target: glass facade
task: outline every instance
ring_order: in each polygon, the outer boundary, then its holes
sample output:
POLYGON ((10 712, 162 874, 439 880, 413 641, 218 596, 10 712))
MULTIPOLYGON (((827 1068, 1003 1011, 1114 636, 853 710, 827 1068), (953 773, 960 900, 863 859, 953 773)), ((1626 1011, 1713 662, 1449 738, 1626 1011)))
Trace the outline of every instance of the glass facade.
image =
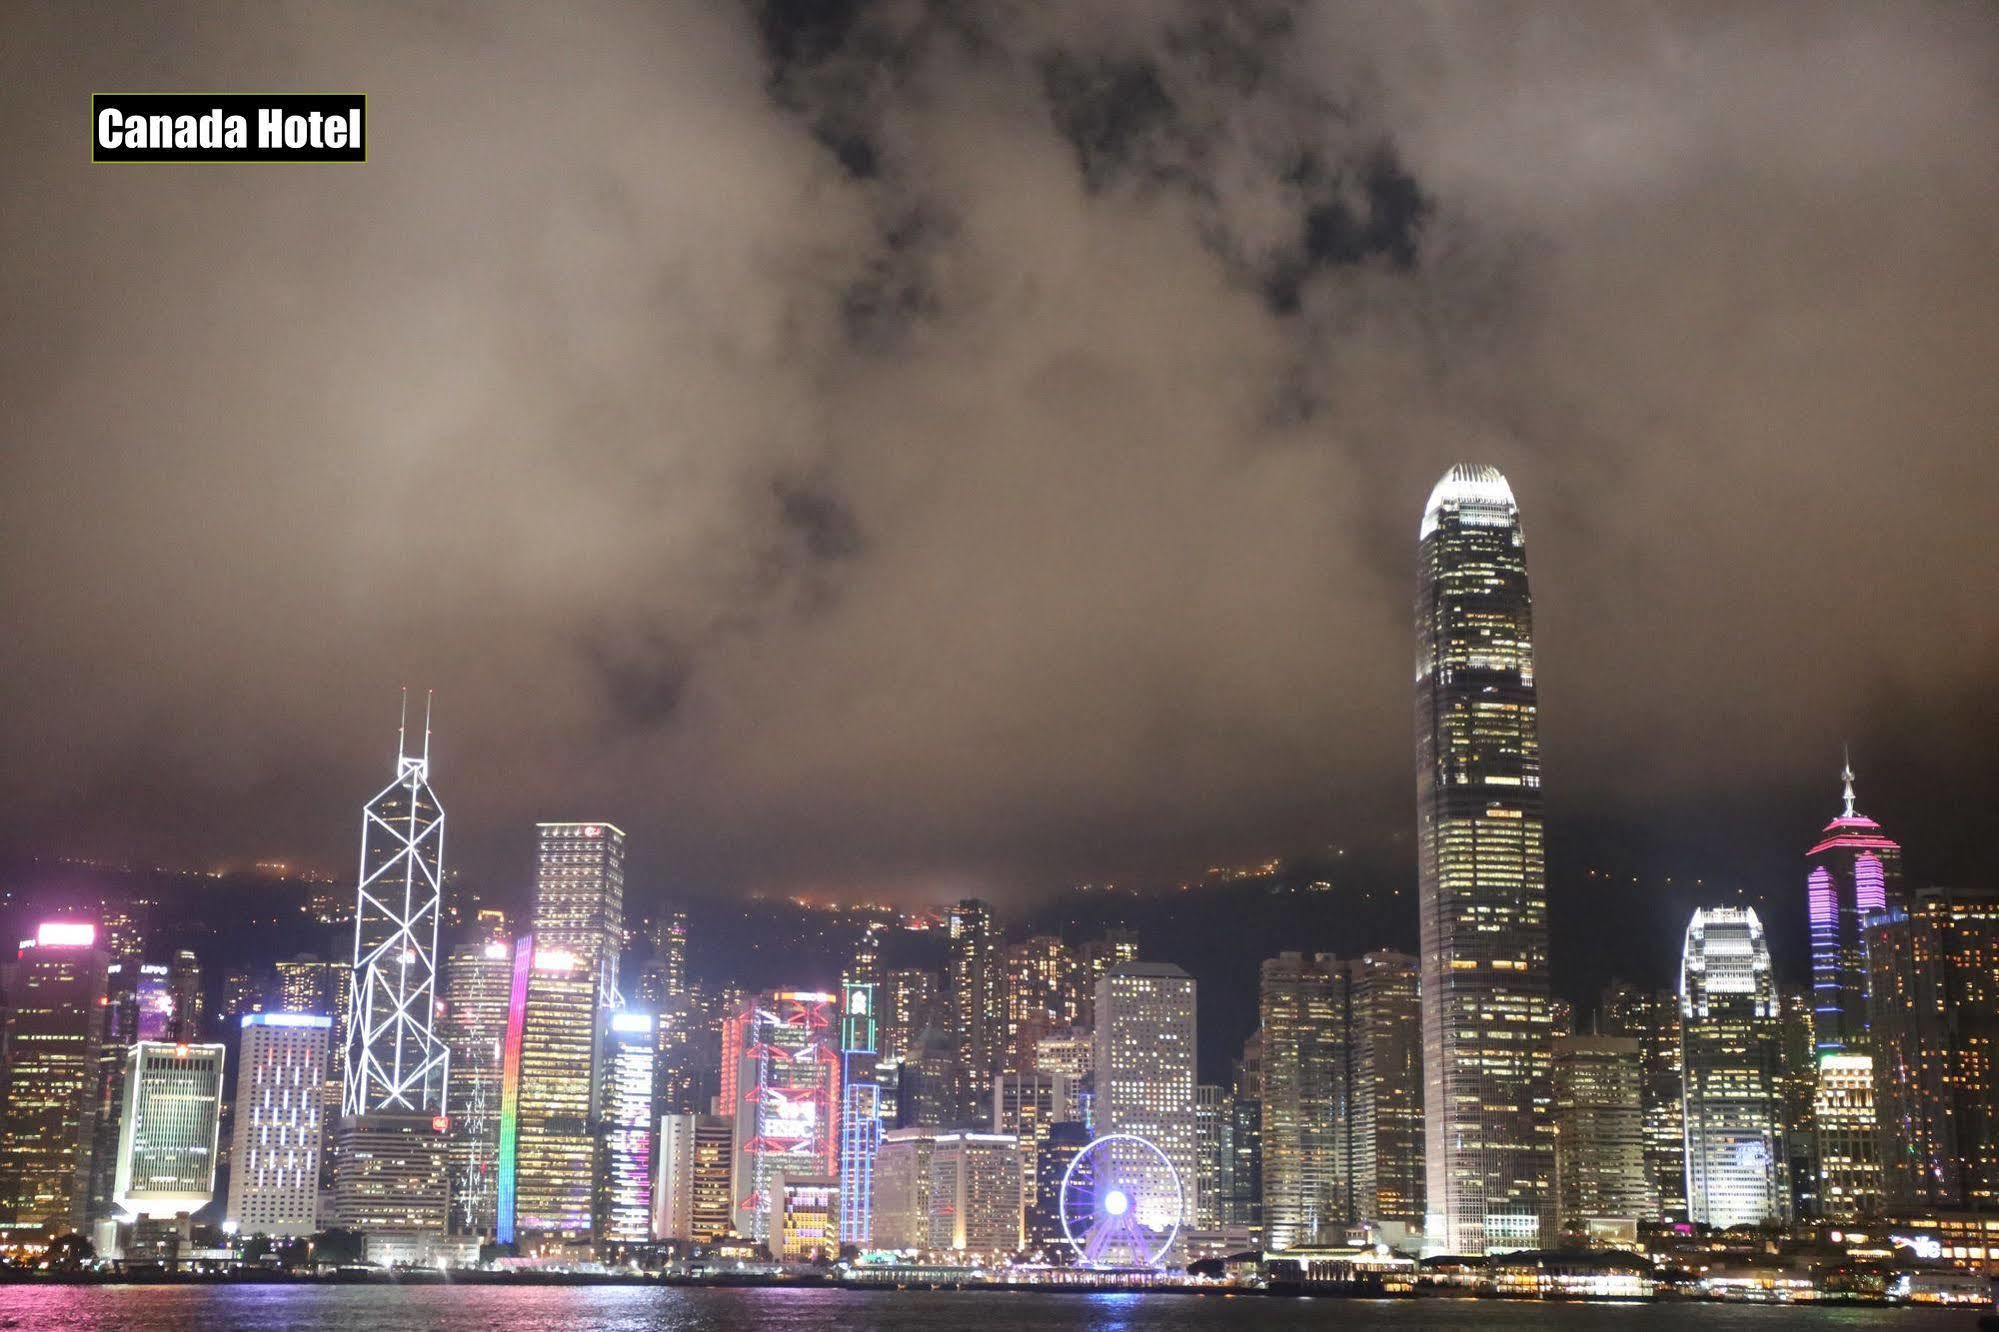
POLYGON ((1263 1212, 1268 1247, 1276 1251, 1319 1242, 1324 1228, 1342 1225, 1352 1217, 1348 1166, 1350 1114, 1348 1079, 1347 973, 1339 959, 1328 954, 1285 953, 1261 964, 1260 1005, 1263 1048, 1262 1142, 1263 1158, 1263 1212))
POLYGON ((643 1013, 621 1012, 612 1015, 606 1040, 606 1076, 600 1125, 602 1144, 597 1216, 599 1240, 612 1245, 644 1244, 652 1238, 654 1164, 653 1160, 654 1018, 643 1013))
POLYGON ((1552 1029, 1548 983, 1548 935, 1531 603, 1519 511, 1504 476, 1491 467, 1459 464, 1433 490, 1420 527, 1416 665, 1419 870, 1426 1134, 1426 1229, 1432 1244, 1456 1253, 1532 1247, 1551 1234, 1552 1127, 1548 1109, 1552 1029))
POLYGON ((1783 1069, 1780 1008, 1763 927, 1753 909, 1719 907, 1696 910, 1685 937, 1680 994, 1685 1085, 1684 1112, 1689 1220, 1722 1228, 1743 1224, 1790 1221, 1788 1158, 1782 1127, 1783 1069))

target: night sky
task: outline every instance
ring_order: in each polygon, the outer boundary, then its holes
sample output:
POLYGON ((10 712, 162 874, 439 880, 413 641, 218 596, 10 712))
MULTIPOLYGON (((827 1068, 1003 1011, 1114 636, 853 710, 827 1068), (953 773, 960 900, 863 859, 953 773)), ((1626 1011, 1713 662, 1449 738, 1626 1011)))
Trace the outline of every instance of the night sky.
POLYGON ((363 799, 390 779, 400 687, 437 690, 434 782, 452 817, 449 857, 489 882, 525 883, 534 819, 609 818, 633 834, 633 896, 790 890, 935 902, 975 892, 1018 907, 1076 880, 1187 877, 1205 866, 1345 849, 1375 882, 1414 882, 1412 611, 1417 520, 1435 476, 1460 458, 1502 466, 1521 501, 1536 603, 1557 977, 1596 949, 1671 950, 1694 901, 1800 893, 1801 853, 1836 807, 1841 744, 1851 742, 1863 805, 1906 844, 1912 881, 1999 885, 1991 843, 1999 734, 1999 12, 1987 5, 1234 3, 683 3, 643 6, 13 5, 0 46, 0 405, 2 850, 200 865, 274 858, 347 871, 363 799), (91 91, 365 91, 371 160, 357 166, 91 166, 91 91))

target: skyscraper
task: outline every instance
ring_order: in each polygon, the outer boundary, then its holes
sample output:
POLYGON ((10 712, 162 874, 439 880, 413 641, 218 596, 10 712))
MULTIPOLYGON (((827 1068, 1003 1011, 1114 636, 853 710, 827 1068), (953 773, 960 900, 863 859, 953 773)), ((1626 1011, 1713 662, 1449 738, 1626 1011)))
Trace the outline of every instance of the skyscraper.
POLYGON ((444 812, 428 782, 430 730, 427 716, 422 753, 408 754, 405 730, 399 729, 396 779, 365 805, 354 941, 342 1114, 348 1118, 384 1113, 433 1116, 445 1113, 444 1094, 449 1053, 433 1031, 438 908, 443 874, 444 812))
POLYGON ((34 939, 22 941, 17 960, 5 970, 5 1077, 0 1086, 0 1211, 19 1228, 37 1227, 47 1240, 84 1227, 94 1145, 101 1012, 106 996, 108 955, 98 946, 95 927, 85 922, 52 921, 39 924, 34 939))
POLYGON ((1307 955, 1293 952, 1264 962, 1261 969, 1263 1211, 1268 1246, 1275 1251, 1319 1242, 1323 1231, 1351 1220, 1349 1149, 1350 1110, 1348 1093, 1347 972, 1343 962, 1329 954, 1307 955))
POLYGON ((1045 1034, 1074 1027, 1081 1017, 1077 978, 1081 969, 1080 958, 1055 935, 1036 935, 1008 947, 1005 954, 1006 1018, 1005 1060, 1009 1069, 1023 1071, 1032 1067, 1036 1041, 1045 1034))
POLYGON ((1875 1074, 1888 1206, 1899 1213, 1925 1209, 1992 1209, 1999 1204, 1999 892, 1928 889, 1872 918, 1868 925, 1871 1019, 1875 1043, 1875 1074))
POLYGON ((1851 763, 1843 768, 1843 807, 1808 853, 1807 902, 1811 944, 1815 1034, 1820 1054, 1867 1054, 1867 966, 1864 929, 1868 914, 1903 904, 1901 849, 1875 821, 1857 812, 1851 763))
POLYGON ((730 1117, 671 1112, 661 1118, 659 1129, 659 1171, 655 1194, 655 1232, 658 1239, 708 1243, 727 1234, 733 1222, 734 1202, 731 1193, 733 1127, 730 1117))
POLYGON ((996 1074, 993 1085, 990 1126, 993 1132, 1015 1136, 1018 1143, 1024 1207, 1031 1206, 1039 1155, 1053 1125, 1064 1120, 1074 1097, 1065 1074, 1034 1070, 996 1074))
POLYGON ((245 1015, 236 1074, 234 1134, 226 1215, 242 1234, 292 1238, 309 1236, 316 1232, 324 1113, 323 1083, 332 1026, 330 1016, 310 1013, 280 1012, 245 1015))
POLYGON ((1234 1126, 1232 1100, 1224 1088, 1217 1084, 1198 1084, 1196 1090, 1197 1171, 1196 1207, 1197 1227, 1205 1231, 1217 1231, 1229 1224, 1231 1200, 1233 1196, 1234 1126))
POLYGON ((837 996, 826 992, 784 990, 748 997, 732 1023, 739 1035, 731 1041, 737 1066, 731 1084, 734 1092, 736 1229, 741 1235, 768 1241, 769 1189, 777 1176, 834 1177, 840 1167, 837 1122, 840 1093, 837 996))
MULTIPOLYGON (((1181 968, 1171 964, 1130 962, 1113 967, 1098 981, 1095 996, 1094 1125, 1098 1134, 1130 1134, 1150 1141, 1164 1155, 1176 1175, 1183 1203, 1178 1223, 1185 1228, 1196 1223, 1198 1136, 1196 1126, 1196 982, 1181 968)), ((1173 1218, 1140 1218, 1155 1226, 1173 1218)))
POLYGON ((1418 1231, 1424 1223, 1424 1141, 1421 1018, 1418 960, 1405 953, 1373 951, 1349 963, 1350 1144, 1353 1208, 1356 1220, 1396 1222, 1418 1231))
POLYGON ((437 932, 443 869, 444 812, 428 782, 430 727, 427 709, 421 754, 408 754, 405 729, 399 728, 396 779, 365 804, 344 1062, 343 1099, 335 1153, 336 1212, 350 1228, 378 1230, 381 1245, 422 1245, 445 1228, 448 1188, 442 1138, 449 1054, 435 1031, 437 932))
POLYGON ((1517 503, 1504 477, 1492 467, 1458 464, 1433 489, 1420 526, 1416 661, 1419 885, 1424 1050, 1427 1231, 1432 1243, 1457 1253, 1528 1247, 1549 1233, 1553 1136, 1548 1111, 1551 1040, 1540 767, 1530 594, 1517 503))
POLYGON ((599 1033, 598 972, 587 960, 529 937, 517 942, 508 1031, 502 1059, 502 1092, 496 1233, 499 1240, 542 1247, 580 1244, 592 1239, 596 1148, 595 1127, 599 1033))
POLYGON ((873 1223, 875 1247, 887 1250, 907 1251, 925 1249, 930 1245, 929 1222, 931 1207, 932 1158, 939 1130, 931 1126, 910 1126, 886 1130, 879 1147, 873 1181, 873 1223))
POLYGON ((1658 1210, 1645 1163, 1642 1044, 1633 1037, 1563 1035, 1555 1038, 1553 1064, 1553 1113, 1556 1125, 1556 1178, 1559 1228, 1565 1237, 1587 1241, 1600 1236, 1634 1234, 1637 1223, 1652 1218, 1658 1210))
POLYGON ((1820 1218, 1844 1224, 1880 1216, 1883 1190, 1879 1127, 1875 1103, 1875 1077, 1873 1056, 1864 1054, 1826 1054, 1819 1056, 1813 1115, 1817 1141, 1817 1207, 1820 1218))
POLYGON ((979 1122, 981 1105, 993 1073, 998 1069, 1005 1043, 1006 996, 999 935, 989 903, 969 898, 950 909, 948 987, 957 1048, 959 1087, 958 1122, 979 1122))
POLYGON ((1615 981, 1603 991, 1597 1022, 1602 1035, 1634 1038, 1639 1043, 1646 1168, 1659 1219, 1682 1221, 1686 1216, 1686 1177, 1682 1038, 1679 1000, 1673 991, 1645 991, 1626 982, 1615 981))
POLYGON ((1246 1226, 1260 1238, 1266 1235, 1263 1212, 1262 1094, 1262 1034, 1259 1029, 1245 1041, 1241 1058, 1237 1061, 1234 1097, 1234 1163, 1232 1173, 1234 1193, 1230 1223, 1246 1226))
POLYGON ((654 1168, 653 1153, 654 1110, 653 1105, 655 1047, 654 1018, 649 1014, 626 1010, 612 1014, 607 1035, 606 1071, 599 1120, 600 1141, 596 1214, 598 1239, 606 1245, 642 1245, 652 1239, 654 1168))
POLYGON ((1007 1258, 1023 1246, 1022 1166, 1017 1139, 1011 1134, 956 1131, 937 1134, 932 1148, 928 1245, 933 1249, 1007 1258))
POLYGON ((841 1102, 838 1131, 840 1139, 838 1169, 839 1190, 838 1237, 842 1244, 867 1245, 871 1240, 872 1172, 882 1129, 879 1085, 877 1079, 875 1000, 878 990, 874 982, 850 979, 842 983, 841 1041, 841 1102))
POLYGON ((442 1031, 451 1059, 449 1151, 452 1181, 451 1226, 457 1233, 490 1235, 496 1223, 496 1173, 500 1118, 502 1058, 508 1024, 513 970, 513 946, 502 938, 485 937, 455 947, 445 962, 442 1031))
POLYGON ((226 1048, 219 1044, 194 1045, 141 1041, 130 1048, 126 1077, 126 1103, 122 1116, 114 1200, 123 1213, 143 1219, 188 1216, 206 1206, 213 1198, 226 1048))
POLYGON ((599 1007, 613 1007, 619 994, 618 973, 624 921, 623 902, 626 837, 622 830, 606 822, 565 822, 537 824, 536 893, 533 928, 538 948, 571 955, 595 978, 599 1007))
POLYGON ((1681 984, 1688 1210, 1691 1221, 1721 1227, 1789 1220, 1788 1160, 1782 1132, 1782 1059, 1779 1004, 1762 924, 1752 908, 1714 907, 1695 911, 1685 937, 1681 984))
POLYGON ((922 969, 898 969, 886 974, 878 1042, 882 1057, 889 1059, 900 1059, 907 1056, 925 1030, 939 1020, 939 994, 936 972, 922 969))

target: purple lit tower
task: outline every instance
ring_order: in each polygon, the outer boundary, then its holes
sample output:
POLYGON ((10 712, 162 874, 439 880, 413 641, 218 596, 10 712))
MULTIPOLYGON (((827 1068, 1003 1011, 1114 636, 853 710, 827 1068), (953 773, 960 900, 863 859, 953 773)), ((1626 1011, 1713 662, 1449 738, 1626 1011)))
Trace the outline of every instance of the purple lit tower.
POLYGON ((1870 1054, 1867 1013, 1867 966, 1864 931, 1867 915, 1902 902, 1901 848, 1885 834, 1878 823, 1857 812, 1850 760, 1844 767, 1843 812, 1827 825, 1818 843, 1808 852, 1808 911, 1811 943, 1816 1050, 1821 1054, 1870 1054))

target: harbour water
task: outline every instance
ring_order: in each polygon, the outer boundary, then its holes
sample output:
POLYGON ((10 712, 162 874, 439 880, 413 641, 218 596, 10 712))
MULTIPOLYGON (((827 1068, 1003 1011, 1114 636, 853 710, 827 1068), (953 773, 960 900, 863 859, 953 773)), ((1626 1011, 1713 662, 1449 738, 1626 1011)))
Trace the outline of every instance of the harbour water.
POLYGON ((1638 1332, 1696 1327, 1705 1332, 1756 1332, 1760 1329, 1894 1328, 1899 1332, 1965 1332, 1978 1324, 1972 1312, 1856 1307, 1790 1308, 1678 1303, 1620 1305, 1426 1299, 1390 1301, 1136 1294, 1056 1295, 1038 1293, 542 1286, 526 1287, 235 1285, 209 1286, 15 1286, 0 1286, 0 1332, 464 1332, 732 1332, 736 1329, 840 1329, 844 1332, 1035 1332, 1049 1328, 1115 1332, 1302 1332, 1323 1329, 1464 1329, 1468 1332, 1509 1332, 1513 1329, 1638 1332))

